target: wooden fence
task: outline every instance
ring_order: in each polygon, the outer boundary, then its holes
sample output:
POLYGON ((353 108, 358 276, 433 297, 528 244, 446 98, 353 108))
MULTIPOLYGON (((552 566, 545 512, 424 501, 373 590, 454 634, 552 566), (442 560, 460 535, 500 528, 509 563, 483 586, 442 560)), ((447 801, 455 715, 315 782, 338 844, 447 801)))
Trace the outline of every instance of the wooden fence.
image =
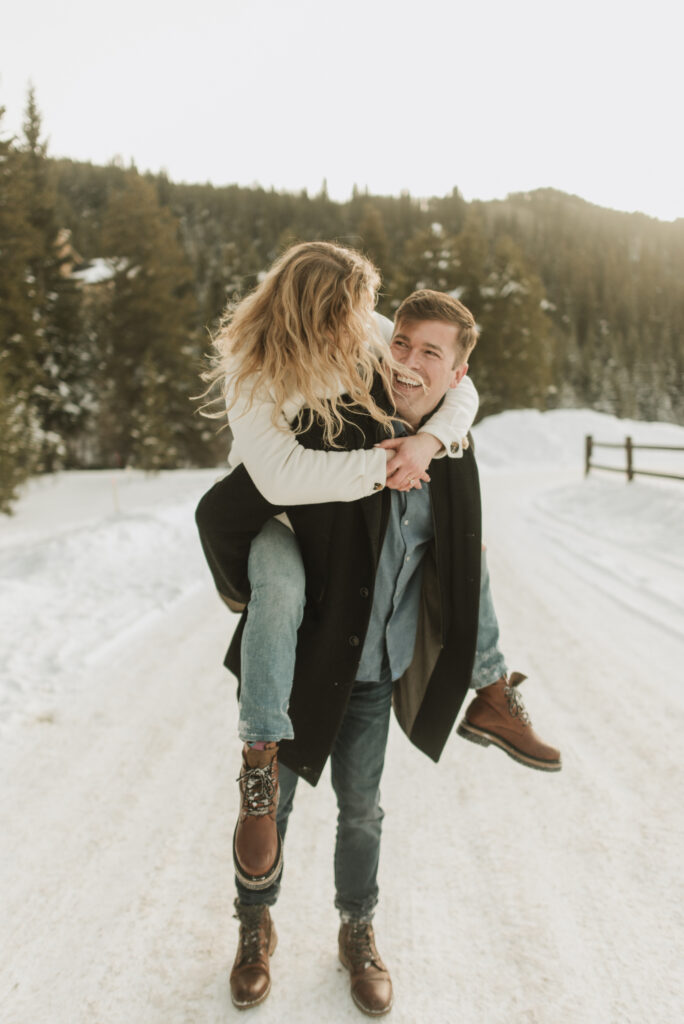
POLYGON ((592 468, 613 472, 626 473, 628 481, 632 481, 635 475, 647 476, 671 479, 684 480, 684 476, 674 474, 635 469, 633 459, 633 452, 639 450, 673 451, 684 452, 684 447, 653 445, 640 445, 634 444, 631 437, 626 437, 624 443, 611 443, 595 442, 592 435, 586 435, 585 442, 585 476, 587 476, 592 468), (626 468, 602 465, 591 461, 594 448, 622 449, 626 450, 626 468))

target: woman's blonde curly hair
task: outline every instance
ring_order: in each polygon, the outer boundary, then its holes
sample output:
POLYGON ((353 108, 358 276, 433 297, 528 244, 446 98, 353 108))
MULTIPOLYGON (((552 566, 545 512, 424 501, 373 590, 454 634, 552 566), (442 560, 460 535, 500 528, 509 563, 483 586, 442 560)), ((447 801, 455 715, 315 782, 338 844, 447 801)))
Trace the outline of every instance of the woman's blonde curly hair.
POLYGON ((203 375, 209 386, 220 384, 224 406, 218 416, 230 411, 238 394, 247 389, 250 395, 246 408, 267 395, 274 401, 273 423, 280 426, 286 400, 300 398, 306 411, 293 426, 296 433, 304 432, 316 419, 323 425, 325 445, 334 447, 345 422, 345 409, 354 403, 391 432, 391 418, 375 401, 371 392, 375 374, 380 374, 391 404, 391 372, 394 362, 380 335, 372 314, 381 277, 374 265, 359 252, 330 242, 304 242, 290 247, 274 263, 258 286, 247 296, 227 307, 213 341, 215 353, 210 370, 203 375))

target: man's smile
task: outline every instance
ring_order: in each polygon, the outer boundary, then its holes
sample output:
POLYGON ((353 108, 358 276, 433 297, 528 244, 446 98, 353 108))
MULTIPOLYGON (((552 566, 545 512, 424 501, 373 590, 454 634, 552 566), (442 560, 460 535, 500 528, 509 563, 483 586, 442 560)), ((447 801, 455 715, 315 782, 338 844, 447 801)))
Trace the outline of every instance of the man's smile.
POLYGON ((408 392, 418 390, 423 390, 423 382, 418 382, 395 371, 393 383, 395 387, 399 386, 399 389, 408 392))

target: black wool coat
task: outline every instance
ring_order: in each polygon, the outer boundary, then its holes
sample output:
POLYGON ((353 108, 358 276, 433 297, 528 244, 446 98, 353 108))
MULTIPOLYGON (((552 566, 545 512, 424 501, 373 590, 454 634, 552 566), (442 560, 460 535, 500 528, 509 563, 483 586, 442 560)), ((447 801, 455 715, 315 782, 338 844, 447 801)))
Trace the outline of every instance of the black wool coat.
MULTIPOLYGON (((242 464, 204 494, 195 513, 203 548, 218 591, 234 606, 244 606, 249 598, 247 563, 250 542, 269 518, 286 510, 302 551, 307 583, 306 608, 298 636, 296 666, 289 711, 296 738, 281 743, 279 759, 313 785, 317 783, 338 732, 356 676, 371 609, 376 569, 389 514, 390 492, 386 489, 354 502, 338 502, 282 508, 268 503, 257 489, 242 464)), ((477 467, 471 446, 461 458, 432 460, 430 489, 435 535, 426 556, 413 663, 394 685, 393 704, 396 716, 411 742, 437 762, 469 688, 475 652, 479 603, 481 546, 481 507, 477 467)), ((382 428, 366 414, 352 411, 340 441, 343 448, 371 447, 383 438, 382 428)), ((225 665, 240 678, 240 643, 246 610, 226 654, 225 665)), ((298 439, 308 447, 323 448, 322 429, 316 423, 298 439)))

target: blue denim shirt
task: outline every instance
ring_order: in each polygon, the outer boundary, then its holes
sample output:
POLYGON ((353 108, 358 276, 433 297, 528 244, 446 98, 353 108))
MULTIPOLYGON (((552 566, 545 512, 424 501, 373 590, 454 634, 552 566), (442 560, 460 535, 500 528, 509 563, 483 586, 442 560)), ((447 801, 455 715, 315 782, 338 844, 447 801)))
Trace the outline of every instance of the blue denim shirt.
POLYGON ((392 491, 390 514, 377 569, 373 601, 368 629, 356 678, 367 681, 383 679, 389 671, 393 680, 401 676, 411 662, 415 643, 423 570, 423 555, 434 534, 429 486, 423 482, 422 489, 405 492, 392 491))

